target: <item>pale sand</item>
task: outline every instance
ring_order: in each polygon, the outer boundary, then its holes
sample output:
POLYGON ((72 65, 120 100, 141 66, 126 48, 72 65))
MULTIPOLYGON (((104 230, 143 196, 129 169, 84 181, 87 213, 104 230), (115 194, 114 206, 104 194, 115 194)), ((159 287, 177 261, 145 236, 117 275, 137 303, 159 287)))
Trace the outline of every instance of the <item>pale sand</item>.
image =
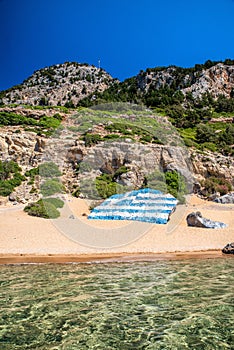
MULTIPOLYGON (((93 244, 93 247, 75 242, 58 229, 54 221, 29 216, 22 211, 22 207, 0 207, 0 232, 1 236, 0 245, 0 260, 3 262, 12 262, 11 259, 15 257, 15 261, 36 262, 42 262, 46 255, 50 255, 48 262, 80 261, 95 260, 102 258, 108 259, 110 261, 112 257, 116 259, 127 260, 134 258, 142 260, 162 257, 162 255, 156 255, 153 257, 152 253, 164 253, 164 257, 169 253, 182 252, 217 251, 208 253, 208 257, 213 257, 222 256, 220 251, 226 244, 234 241, 234 204, 223 205, 204 201, 193 195, 186 206, 178 206, 167 225, 153 225, 147 224, 147 231, 135 240, 130 240, 121 246, 115 246, 111 248, 98 247, 93 244), (212 220, 221 221, 228 224, 228 227, 223 229, 208 229, 187 227, 186 216, 193 211, 201 211, 203 216, 212 220), (142 259, 142 253, 145 253, 142 259)), ((94 232, 102 229, 105 234, 108 242, 109 229, 122 228, 127 236, 132 227, 130 221, 103 221, 89 220, 81 214, 85 213, 88 214, 88 204, 84 200, 67 197, 67 207, 79 221, 68 219, 69 212, 64 209, 62 216, 68 224, 71 223, 79 225, 86 224, 89 230, 94 232)), ((187 254, 174 254, 173 257, 188 256, 187 254)), ((198 258, 202 254, 196 254, 198 258)))

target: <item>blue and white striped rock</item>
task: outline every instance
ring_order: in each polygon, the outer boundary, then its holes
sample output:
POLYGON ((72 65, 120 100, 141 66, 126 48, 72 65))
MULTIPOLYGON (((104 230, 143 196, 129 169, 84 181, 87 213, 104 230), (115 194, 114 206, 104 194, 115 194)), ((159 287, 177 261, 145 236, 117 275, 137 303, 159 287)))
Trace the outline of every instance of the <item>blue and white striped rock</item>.
POLYGON ((176 198, 169 194, 164 194, 159 191, 146 188, 147 189, 136 190, 122 194, 114 195, 107 199, 100 205, 93 209, 91 213, 87 219, 108 220, 133 220, 152 223, 163 224, 167 223, 170 215, 175 209, 178 202, 176 198))

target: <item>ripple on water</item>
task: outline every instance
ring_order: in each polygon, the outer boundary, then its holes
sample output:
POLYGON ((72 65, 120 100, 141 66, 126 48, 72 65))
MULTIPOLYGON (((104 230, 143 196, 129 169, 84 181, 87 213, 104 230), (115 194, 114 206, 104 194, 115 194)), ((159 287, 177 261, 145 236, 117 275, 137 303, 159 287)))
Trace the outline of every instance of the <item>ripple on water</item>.
POLYGON ((186 349, 233 349, 234 339, 233 281, 233 259, 223 259, 214 260, 162 261, 145 263, 141 262, 119 264, 77 265, 37 265, 1 266, 0 293, 0 350, 25 349, 77 349, 119 349, 123 350, 136 349, 160 350, 175 349, 181 350, 186 349))

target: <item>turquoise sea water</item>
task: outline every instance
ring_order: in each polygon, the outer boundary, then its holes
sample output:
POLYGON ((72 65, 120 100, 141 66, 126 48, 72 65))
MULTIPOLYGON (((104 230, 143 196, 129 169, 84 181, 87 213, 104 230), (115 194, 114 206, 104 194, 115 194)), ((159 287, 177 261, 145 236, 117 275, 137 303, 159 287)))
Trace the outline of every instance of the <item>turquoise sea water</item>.
POLYGON ((214 259, 120 263, 106 264, 62 264, 0 266, 0 350, 29 349, 65 349, 69 350, 98 349, 109 350, 118 349, 122 350, 135 349, 176 349, 180 350, 187 349, 234 349, 234 258, 214 259))

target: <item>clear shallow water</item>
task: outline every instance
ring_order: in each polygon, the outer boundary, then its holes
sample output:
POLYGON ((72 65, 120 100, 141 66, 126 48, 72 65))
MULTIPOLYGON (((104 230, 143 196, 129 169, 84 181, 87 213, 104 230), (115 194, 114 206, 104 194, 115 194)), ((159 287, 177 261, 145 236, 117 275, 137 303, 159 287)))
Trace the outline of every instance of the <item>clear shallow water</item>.
POLYGON ((109 350, 118 349, 122 350, 135 349, 176 349, 180 350, 187 349, 234 349, 234 288, 233 259, 222 259, 175 261, 138 262, 130 263, 84 265, 34 265, 0 266, 0 350, 27 349, 65 349, 69 350, 98 349, 109 350))

